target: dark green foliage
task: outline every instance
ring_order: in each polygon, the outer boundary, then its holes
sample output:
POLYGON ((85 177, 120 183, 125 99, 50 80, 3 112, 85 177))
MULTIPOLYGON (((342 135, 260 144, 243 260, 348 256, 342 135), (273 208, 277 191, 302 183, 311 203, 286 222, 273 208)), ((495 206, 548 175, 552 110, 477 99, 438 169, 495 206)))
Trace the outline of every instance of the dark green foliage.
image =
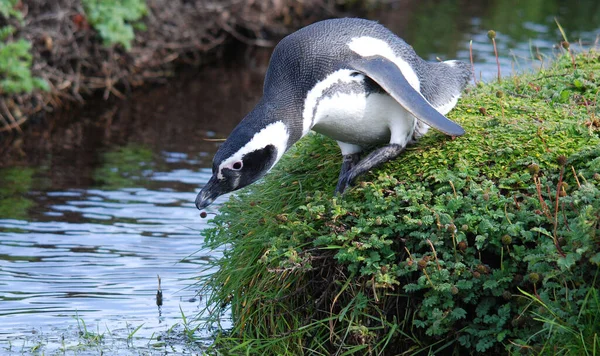
POLYGON ((120 44, 126 49, 131 48, 131 43, 135 37, 134 28, 144 29, 144 25, 138 21, 147 13, 147 8, 145 0, 82 0, 83 5, 91 25, 97 30, 104 41, 105 45, 110 46, 116 44, 120 44))
POLYGON ((223 258, 213 262, 219 270, 205 277, 212 317, 218 319, 230 306, 235 326, 217 338, 217 344, 253 353, 291 354, 306 353, 382 353, 387 354, 452 351, 459 353, 554 352, 551 342, 567 345, 573 354, 591 353, 600 335, 597 276, 600 263, 600 125, 596 102, 598 90, 595 76, 600 70, 599 54, 593 51, 577 57, 577 71, 572 68, 571 57, 560 58, 552 69, 472 89, 450 115, 464 126, 468 134, 454 140, 432 132, 399 158, 364 177, 342 198, 332 196, 340 160, 335 142, 315 134, 299 142, 263 181, 228 202, 214 221, 217 227, 207 232, 207 244, 214 248, 226 247, 223 258))

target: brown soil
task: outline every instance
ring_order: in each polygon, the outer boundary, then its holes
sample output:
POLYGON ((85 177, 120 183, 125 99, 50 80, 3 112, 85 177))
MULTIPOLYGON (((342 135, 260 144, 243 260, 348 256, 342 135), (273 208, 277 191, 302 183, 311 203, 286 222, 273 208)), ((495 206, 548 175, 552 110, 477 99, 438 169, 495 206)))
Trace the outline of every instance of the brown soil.
MULTIPOLYGON (((196 66, 222 58, 226 44, 240 42, 260 46, 273 46, 274 40, 310 22, 337 15, 336 7, 345 2, 354 3, 358 1, 319 0, 147 0, 148 13, 143 20, 148 30, 136 32, 136 39, 128 52, 119 46, 105 47, 95 30, 87 22, 80 0, 24 0, 18 4, 18 8, 24 15, 24 22, 20 24, 16 21, 9 23, 17 28, 14 38, 26 38, 32 43, 34 60, 32 71, 34 75, 47 79, 52 87, 49 93, 37 92, 25 95, 0 95, 0 134, 21 132, 21 125, 31 117, 44 114, 72 102, 83 102, 93 94, 100 92, 105 100, 112 96, 123 98, 131 88, 147 83, 163 81, 172 74, 176 66, 184 64, 196 66)), ((0 17, 0 27, 8 22, 0 17)))

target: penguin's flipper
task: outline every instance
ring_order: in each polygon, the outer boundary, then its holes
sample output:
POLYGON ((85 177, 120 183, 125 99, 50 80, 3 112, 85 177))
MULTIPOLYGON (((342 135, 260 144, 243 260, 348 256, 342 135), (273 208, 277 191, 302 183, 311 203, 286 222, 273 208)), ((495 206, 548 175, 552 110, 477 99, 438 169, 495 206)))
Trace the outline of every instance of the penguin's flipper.
POLYGON ((463 128, 440 113, 416 90, 410 84, 397 66, 391 61, 383 57, 378 56, 354 61, 349 64, 351 68, 362 73, 370 78, 379 85, 404 108, 418 119, 430 126, 448 135, 455 136, 462 136, 465 132, 463 128))

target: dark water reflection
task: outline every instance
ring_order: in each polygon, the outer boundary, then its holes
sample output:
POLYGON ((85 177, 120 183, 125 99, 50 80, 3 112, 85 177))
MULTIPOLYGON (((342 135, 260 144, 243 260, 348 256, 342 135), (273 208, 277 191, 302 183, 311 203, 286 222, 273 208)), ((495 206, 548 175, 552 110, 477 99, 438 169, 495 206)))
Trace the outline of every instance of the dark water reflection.
POLYGON ((393 1, 386 7, 372 11, 369 17, 380 21, 411 44, 419 55, 429 60, 458 58, 469 61, 469 42, 473 41, 473 56, 477 76, 487 80, 495 78, 497 72, 496 61, 492 44, 487 35, 488 30, 495 30, 502 75, 506 75, 521 71, 539 67, 548 63, 557 51, 557 45, 564 40, 555 21, 561 24, 574 50, 588 48, 598 41, 600 33, 600 2, 596 0, 570 1, 564 0, 530 0, 526 1, 512 0, 478 1, 460 0, 421 0, 417 1, 393 1))
MULTIPOLYGON (((217 258, 220 251, 204 251, 201 230, 207 227, 193 206, 196 191, 210 176, 210 162, 218 144, 202 138, 224 138, 259 98, 269 54, 268 50, 243 49, 232 54, 235 59, 222 66, 181 74, 163 87, 134 91, 128 100, 120 103, 96 102, 84 109, 72 108, 30 127, 25 138, 4 137, 1 147, 10 147, 10 157, 0 157, 0 260, 0 355, 10 342, 12 351, 30 350, 40 341, 46 351, 78 346, 76 315, 84 320, 88 329, 122 340, 136 327, 144 325, 136 334, 135 346, 152 350, 157 336, 182 321, 181 312, 191 317, 203 307, 203 301, 195 295, 193 283, 208 259, 217 258), (155 302, 158 274, 162 279, 164 304, 160 312, 155 302)), ((478 2, 446 1, 394 1, 384 10, 375 10, 368 14, 401 35, 425 58, 468 58, 468 43, 472 40, 477 71, 490 80, 496 75, 496 64, 487 30, 496 29, 503 73, 508 74, 515 68, 527 68, 541 63, 536 56, 549 57, 561 38, 553 19, 558 17, 571 41, 580 39, 584 45, 593 44, 599 31, 600 7, 598 1, 505 1, 478 2)), ((176 343, 176 351, 185 351, 187 346, 176 343)), ((120 349, 114 354, 125 354, 132 349, 120 349)), ((218 203, 208 210, 216 212, 218 203)))
MULTIPOLYGON (((122 339, 138 326, 144 325, 136 334, 137 347, 151 348, 148 341, 166 332, 177 323, 182 324, 181 312, 192 319, 204 305, 192 285, 208 259, 217 257, 218 251, 203 251, 201 231, 207 226, 193 205, 195 192, 211 175, 210 162, 219 143, 202 139, 224 137, 251 106, 260 93, 265 67, 247 63, 233 67, 206 68, 200 73, 185 73, 168 85, 133 93, 130 100, 115 106, 98 105, 75 113, 82 121, 69 120, 72 112, 56 119, 60 124, 48 134, 32 132, 30 138, 45 135, 48 141, 32 139, 21 146, 29 167, 16 166, 0 168, 0 344, 12 344, 12 351, 30 350, 41 341, 46 351, 62 348, 62 337, 71 342, 67 346, 76 347, 79 339, 76 317, 80 317, 91 331, 122 339), (161 277, 164 303, 160 311, 156 304, 157 274, 161 277)), ((190 350, 183 342, 175 342, 178 351, 190 350)), ((223 196, 211 209, 216 210, 223 196)))

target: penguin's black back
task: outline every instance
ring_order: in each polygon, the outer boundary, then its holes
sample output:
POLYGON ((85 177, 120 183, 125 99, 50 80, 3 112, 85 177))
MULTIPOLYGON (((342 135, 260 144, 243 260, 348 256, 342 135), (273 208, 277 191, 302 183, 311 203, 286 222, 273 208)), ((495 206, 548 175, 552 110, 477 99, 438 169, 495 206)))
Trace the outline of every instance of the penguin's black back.
POLYGON ((469 80, 470 69, 466 63, 455 61, 454 67, 444 63, 426 62, 416 54, 412 47, 385 27, 374 21, 356 18, 341 18, 321 21, 303 28, 284 38, 276 47, 271 58, 264 85, 264 95, 275 100, 284 100, 286 105, 295 105, 300 110, 307 92, 328 75, 361 57, 348 46, 354 38, 369 37, 381 40, 389 46, 396 56, 401 58, 412 68, 419 79, 421 86, 420 91, 433 106, 443 105, 452 97, 460 94, 469 80))
POLYGON ((273 52, 265 80, 264 92, 266 96, 279 95, 283 92, 294 93, 300 100, 304 100, 304 95, 319 81, 333 72, 343 67, 351 61, 359 58, 359 55, 352 51, 349 46, 352 39, 365 36, 380 39, 389 44, 396 54, 401 57, 412 66, 419 66, 422 60, 417 56, 411 47, 385 27, 373 21, 355 18, 341 18, 321 21, 303 28, 287 36, 278 44, 273 52))
MULTIPOLYGON (((282 121, 289 130, 289 146, 302 136, 302 112, 307 92, 333 72, 343 68, 349 68, 348 64, 361 57, 348 46, 354 38, 369 37, 381 40, 387 44, 393 52, 411 67, 419 79, 421 93, 434 106, 442 105, 454 96, 458 96, 467 83, 470 72, 466 64, 457 61, 454 67, 443 63, 429 63, 420 58, 408 44, 385 27, 373 21, 355 18, 342 18, 321 21, 303 28, 285 37, 275 48, 270 60, 264 83, 263 97, 257 105, 234 130, 227 145, 221 146, 214 159, 215 165, 235 152, 251 139, 253 135, 274 121, 282 121)), ((367 82, 367 87, 378 86, 374 83, 367 82)), ((382 88, 371 88, 373 92, 382 88)))

